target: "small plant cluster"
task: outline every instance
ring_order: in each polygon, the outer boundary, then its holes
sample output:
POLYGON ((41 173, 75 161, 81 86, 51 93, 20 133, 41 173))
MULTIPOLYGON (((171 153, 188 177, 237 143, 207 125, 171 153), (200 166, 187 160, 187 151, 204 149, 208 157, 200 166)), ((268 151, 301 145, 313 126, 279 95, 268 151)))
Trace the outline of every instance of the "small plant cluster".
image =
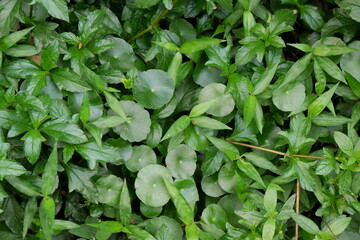
POLYGON ((360 106, 360 2, 356 0, 132 0, 1 0, 0 5, 0 236, 2 240, 25 239, 65 240, 72 239, 220 240, 243 239, 339 239, 350 240, 359 239, 360 215, 360 145, 359 134, 360 106))

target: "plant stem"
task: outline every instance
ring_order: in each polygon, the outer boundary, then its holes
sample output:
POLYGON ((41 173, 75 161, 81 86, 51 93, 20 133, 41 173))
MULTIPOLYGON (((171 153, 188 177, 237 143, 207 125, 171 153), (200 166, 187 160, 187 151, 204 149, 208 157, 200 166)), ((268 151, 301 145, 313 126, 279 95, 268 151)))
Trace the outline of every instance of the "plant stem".
POLYGON ((257 146, 244 143, 233 141, 232 141, 228 139, 227 141, 232 144, 237 145, 243 146, 260 150, 276 154, 288 157, 294 157, 305 158, 320 159, 324 159, 324 157, 318 156, 303 155, 295 154, 289 154, 282 152, 270 149, 257 146))
MULTIPOLYGON (((160 20, 165 17, 165 15, 171 10, 165 9, 146 29, 140 32, 135 35, 129 40, 128 41, 129 43, 135 40, 148 32, 156 27, 160 20)), ((174 0, 173 3, 174 6, 175 4, 178 0, 174 0)))
MULTIPOLYGON (((296 186, 296 213, 299 214, 300 208, 300 184, 298 180, 297 179, 296 186)), ((298 240, 299 234, 299 227, 298 223, 296 223, 295 228, 295 240, 298 240)))

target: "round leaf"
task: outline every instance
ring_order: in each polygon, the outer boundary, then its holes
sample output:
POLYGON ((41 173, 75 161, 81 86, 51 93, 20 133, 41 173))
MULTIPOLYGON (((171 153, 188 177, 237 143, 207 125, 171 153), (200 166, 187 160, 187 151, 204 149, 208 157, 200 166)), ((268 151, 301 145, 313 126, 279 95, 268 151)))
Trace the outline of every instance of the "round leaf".
POLYGON ((210 176, 204 177, 201 181, 201 187, 205 194, 211 197, 218 197, 224 194, 225 194, 225 192, 220 186, 218 182, 218 178, 217 174, 215 174, 210 176))
POLYGON ((149 165, 141 169, 138 173, 135 183, 136 194, 141 201, 148 205, 152 207, 160 207, 164 205, 169 201, 170 197, 163 181, 163 176, 171 182, 172 182, 172 178, 168 169, 160 165, 155 164, 149 165))
POLYGON ((175 178, 184 179, 191 177, 194 173, 196 168, 196 163, 197 157, 195 151, 189 147, 183 144, 181 144, 174 149, 169 152, 165 159, 167 167, 170 171, 171 175, 175 178))
POLYGON ((122 187, 123 183, 123 180, 113 175, 107 175, 109 176, 104 176, 97 180, 96 185, 98 192, 98 198, 99 202, 106 204, 110 206, 114 206, 118 204, 122 187))
POLYGON ((169 102, 173 95, 175 86, 174 85, 174 81, 169 74, 161 70, 147 70, 149 71, 142 72, 139 77, 135 79, 133 89, 134 97, 140 104, 146 108, 157 109, 169 102))
POLYGON ((226 86, 223 84, 217 83, 214 83, 207 85, 200 91, 199 98, 199 103, 205 102, 214 99, 219 99, 205 112, 212 115, 216 117, 222 117, 227 115, 231 113, 235 107, 235 103, 233 98, 230 93, 225 94, 225 92, 226 86))
POLYGON ((238 187, 245 184, 243 180, 240 176, 236 171, 237 166, 236 166, 235 162, 230 162, 224 165, 223 165, 219 172, 218 177, 218 182, 221 188, 225 191, 229 193, 235 193, 238 187))
MULTIPOLYGON (((132 101, 119 101, 124 110, 126 115, 129 120, 125 122, 120 125, 113 128, 114 132, 118 133, 123 139, 132 142, 136 142, 144 140, 147 136, 150 131, 151 120, 148 112, 140 105, 132 101)), ((115 113, 110 109, 108 114, 115 115, 115 113)))
POLYGON ((273 102, 277 108, 283 111, 291 111, 295 110, 301 106, 304 101, 306 96, 305 92, 305 88, 303 84, 301 83, 289 83, 273 91, 273 102))
POLYGON ((109 63, 110 63, 111 67, 115 69, 119 69, 124 72, 126 72, 130 70, 130 69, 134 67, 135 60, 135 56, 132 47, 124 40, 120 38, 112 37, 110 37, 106 38, 112 40, 115 44, 112 49, 109 50, 103 53, 100 57, 100 61, 102 64, 109 63))
POLYGON ((137 146, 133 147, 133 151, 131 156, 129 160, 125 161, 125 164, 128 169, 133 172, 137 172, 138 171, 142 168, 148 165, 152 164, 156 164, 156 156, 154 152, 149 146, 145 145, 140 145, 142 146, 137 146))
POLYGON ((143 215, 148 218, 153 218, 158 216, 162 211, 162 207, 152 207, 147 205, 142 202, 140 202, 140 210, 143 215))

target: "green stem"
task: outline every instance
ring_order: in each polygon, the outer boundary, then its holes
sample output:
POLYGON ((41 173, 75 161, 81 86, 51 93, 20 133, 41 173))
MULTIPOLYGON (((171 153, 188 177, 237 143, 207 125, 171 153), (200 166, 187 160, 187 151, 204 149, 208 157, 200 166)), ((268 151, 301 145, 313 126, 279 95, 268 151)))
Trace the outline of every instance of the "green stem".
MULTIPOLYGON (((128 40, 129 43, 135 40, 148 32, 156 27, 160 20, 164 18, 169 12, 171 10, 165 9, 150 25, 149 27, 133 36, 130 40, 128 40)), ((174 0, 173 2, 173 6, 175 5, 178 0, 174 0)))

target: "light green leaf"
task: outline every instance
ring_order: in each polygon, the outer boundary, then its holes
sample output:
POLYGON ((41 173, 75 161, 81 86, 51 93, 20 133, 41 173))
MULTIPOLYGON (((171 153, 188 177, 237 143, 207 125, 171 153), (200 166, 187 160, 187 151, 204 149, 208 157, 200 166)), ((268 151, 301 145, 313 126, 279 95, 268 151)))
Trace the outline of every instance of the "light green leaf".
POLYGON ((279 62, 278 60, 278 62, 268 69, 263 72, 259 80, 254 87, 253 95, 254 94, 255 95, 261 94, 268 86, 271 82, 274 76, 278 66, 279 62))
POLYGON ((353 52, 356 51, 360 51, 357 49, 351 48, 346 46, 334 45, 319 45, 315 47, 313 51, 313 54, 317 56, 331 56, 340 55, 353 52))
POLYGON ((360 82, 355 78, 347 72, 345 72, 346 80, 347 78, 350 87, 354 94, 359 98, 360 98, 360 82))
POLYGON ((186 200, 180 193, 176 187, 170 181, 164 177, 163 176, 163 180, 165 184, 167 190, 176 208, 180 218, 186 225, 192 224, 194 216, 193 211, 186 200))
POLYGON ((207 48, 213 45, 223 42, 223 40, 219 39, 204 37, 202 38, 196 39, 187 41, 182 44, 180 48, 180 52, 186 54, 188 54, 196 52, 207 48))
POLYGON ((315 235, 319 233, 320 231, 320 230, 316 224, 315 222, 314 222, 310 219, 300 214, 293 213, 291 216, 296 223, 305 231, 311 234, 315 235))
POLYGON ((99 118, 93 121, 92 124, 99 128, 111 128, 119 125, 125 122, 125 121, 122 117, 116 116, 105 116, 100 118, 99 118))
POLYGON ((9 48, 3 51, 3 53, 9 56, 16 57, 27 57, 32 56, 38 54, 39 51, 35 48, 35 46, 30 45, 26 45, 20 44, 22 45, 16 45, 9 48))
POLYGON ((268 218, 263 227, 262 232, 262 239, 265 240, 272 240, 275 233, 276 225, 276 221, 273 217, 269 217, 271 218, 268 218))
POLYGON ((296 44, 289 44, 289 43, 286 45, 291 46, 302 51, 307 53, 312 51, 312 49, 310 45, 302 43, 296 44))
POLYGON ((189 147, 183 144, 180 144, 180 145, 168 152, 167 157, 166 155, 165 161, 166 165, 170 172, 173 177, 179 179, 187 179, 191 177, 194 173, 196 168, 196 164, 197 158, 196 152, 189 147))
POLYGON ((69 21, 69 17, 68 14, 69 10, 68 10, 66 1, 64 0, 35 0, 35 2, 39 3, 47 10, 50 15, 54 17, 62 20, 69 21))
POLYGON ((47 161, 43 172, 42 179, 42 183, 41 188, 42 186, 42 192, 44 195, 48 195, 52 193, 54 191, 56 184, 57 175, 58 159, 57 144, 54 144, 54 147, 47 161))
POLYGON ((190 117, 186 115, 183 115, 172 124, 165 134, 161 140, 162 141, 163 141, 176 135, 186 129, 189 125, 191 121, 190 117))
POLYGON ((271 212, 275 211, 277 203, 277 191, 279 188, 280 187, 272 183, 270 183, 267 188, 264 197, 264 204, 266 211, 270 213, 271 212))
POLYGON ((169 42, 159 42, 155 41, 152 43, 156 43, 155 44, 160 46, 161 47, 170 51, 179 51, 180 49, 175 43, 169 42))
POLYGON ((313 56, 313 54, 312 53, 308 53, 292 65, 288 72, 287 72, 285 77, 282 83, 281 82, 281 86, 283 86, 290 82, 294 81, 308 66, 313 56))
POLYGON ((38 130, 30 130, 20 139, 25 141, 24 142, 24 151, 25 155, 30 163, 33 164, 37 161, 40 155, 42 142, 46 140, 41 134, 38 130))
POLYGON ((329 103, 330 102, 332 97, 335 92, 335 91, 339 84, 336 84, 330 89, 326 92, 321 95, 313 102, 312 102, 308 108, 308 116, 312 117, 315 116, 319 115, 323 110, 329 103))
POLYGON ((332 77, 346 84, 346 81, 340 69, 333 61, 326 57, 316 57, 316 60, 322 69, 332 77))
POLYGON ((123 181, 121 178, 117 177, 114 175, 105 175, 97 180, 95 184, 98 192, 98 198, 99 202, 110 206, 119 206, 119 202, 120 198, 121 190, 123 186, 123 181))
POLYGON ((125 162, 126 167, 132 172, 137 172, 144 167, 151 164, 156 164, 157 160, 155 152, 148 146, 146 145, 141 145, 137 146, 134 146, 133 149, 131 157, 127 160, 125 162))
MULTIPOLYGON (((283 111, 293 111, 300 107, 305 100, 306 95, 305 92, 305 88, 303 84, 301 83, 296 82, 292 82, 286 85, 283 85, 273 91, 273 102, 275 106, 279 109, 283 111)), ((290 72, 291 68, 289 71, 290 72)))
POLYGON ((148 205, 152 207, 160 207, 164 205, 169 201, 170 197, 163 180, 165 177, 168 181, 172 182, 172 178, 168 169, 162 166, 157 164, 152 164, 154 165, 149 165, 141 169, 138 173, 136 178, 135 183, 136 194, 141 201, 148 205))
POLYGON ((244 128, 246 129, 248 127, 255 115, 257 102, 256 96, 253 95, 249 95, 246 99, 244 105, 244 112, 243 110, 244 118, 244 128))
POLYGON ((349 217, 345 217, 342 215, 337 218, 329 224, 328 223, 328 227, 325 227, 325 232, 336 236, 342 233, 349 225, 351 221, 351 218, 349 217))
POLYGON ((119 213, 121 221, 123 222, 125 226, 129 225, 130 223, 131 214, 132 210, 131 203, 131 199, 130 197, 126 179, 125 179, 122 187, 119 204, 119 213))
POLYGON ((152 6, 157 4, 160 0, 135 0, 135 5, 140 8, 148 8, 152 6))
POLYGON ((36 198, 32 198, 30 199, 29 199, 25 207, 24 217, 23 224, 23 236, 24 240, 29 228, 33 220, 37 210, 38 209, 37 202, 36 198))
POLYGON ((351 156, 353 152, 354 147, 352 142, 349 137, 344 134, 344 133, 337 131, 334 132, 334 137, 335 141, 339 147, 343 152, 349 156, 351 156))
POLYGON ((311 118, 312 123, 319 126, 329 127, 341 125, 345 124, 353 122, 352 121, 352 119, 342 116, 334 116, 333 114, 327 113, 322 113, 322 114, 315 116, 311 118))
POLYGON ((10 177, 6 177, 7 182, 20 192, 30 197, 36 197, 41 196, 41 193, 40 193, 38 188, 31 183, 21 178, 12 176, 10 177))
POLYGON ((230 130, 232 129, 225 124, 219 121, 208 117, 202 116, 200 117, 191 118, 191 123, 196 126, 209 129, 220 130, 230 130))
POLYGON ((200 104, 194 106, 191 110, 189 115, 192 119, 194 117, 198 117, 200 116, 206 112, 207 112, 210 107, 219 99, 216 98, 214 99, 200 103, 200 104))
POLYGON ((242 159, 238 159, 237 162, 238 168, 243 172, 249 177, 255 181, 260 184, 265 188, 265 185, 260 175, 253 165, 249 163, 242 159))
POLYGON ((173 96, 175 85, 174 79, 167 73, 161 70, 150 70, 140 73, 139 77, 134 80, 133 92, 135 98, 143 107, 153 109, 157 109, 161 107, 170 101, 173 96))
POLYGON ((320 31, 324 23, 321 15, 320 15, 318 7, 311 5, 300 5, 300 18, 305 21, 306 24, 312 29, 316 31, 320 31))
MULTIPOLYGON (((52 69, 57 67, 57 62, 60 55, 59 44, 60 43, 56 40, 54 41, 53 41, 42 51, 41 58, 41 67, 46 71, 48 71, 52 69)), ((70 81, 72 80, 70 79, 69 79, 70 81)))
MULTIPOLYGON (((29 27, 31 28, 28 28, 18 31, 15 32, 0 38, 0 51, 3 51, 11 47, 16 43, 22 38, 30 32, 34 27, 29 27)), ((16 4, 16 1, 12 1, 15 2, 16 4)), ((1 37, 1 33, 0 35, 1 37)))
POLYGON ((52 227, 53 228, 55 216, 55 203, 52 197, 44 197, 41 202, 39 210, 39 215, 41 227, 44 233, 45 237, 46 240, 50 240, 52 239, 53 231, 52 227))
POLYGON ((115 221, 102 221, 104 222, 92 223, 88 223, 86 224, 97 229, 102 230, 111 233, 117 233, 126 231, 126 229, 121 222, 115 221))
POLYGON ((68 68, 60 68, 53 71, 52 70, 51 76, 53 80, 60 90, 64 89, 64 90, 72 92, 84 92, 91 89, 87 82, 81 79, 78 75, 68 68))
POLYGON ((239 152, 237 148, 232 144, 222 139, 214 137, 208 136, 206 136, 213 145, 222 152, 226 154, 231 160, 234 160, 238 158, 239 156, 239 152))
POLYGON ((21 164, 16 161, 7 159, 4 159, 0 160, 0 178, 2 179, 6 177, 17 176, 24 174, 26 171, 26 170, 21 164))
POLYGON ((84 92, 83 97, 82 103, 80 109, 79 115, 80 119, 84 125, 89 119, 90 115, 90 105, 89 100, 87 96, 87 92, 84 92))
POLYGON ((199 230, 196 224, 195 223, 191 223, 191 224, 186 226, 185 228, 186 238, 188 240, 198 240, 199 238, 199 230))

